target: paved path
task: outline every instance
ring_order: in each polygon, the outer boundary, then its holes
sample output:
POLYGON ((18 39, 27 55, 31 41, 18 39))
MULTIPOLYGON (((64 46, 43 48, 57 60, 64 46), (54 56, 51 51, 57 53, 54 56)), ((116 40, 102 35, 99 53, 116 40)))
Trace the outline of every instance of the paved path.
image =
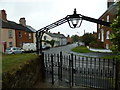
POLYGON ((105 53, 101 52, 96 52, 84 53, 80 53, 72 52, 73 51, 69 52, 72 53, 76 55, 84 56, 93 57, 101 57, 115 55, 112 53, 107 53, 103 52, 105 53))

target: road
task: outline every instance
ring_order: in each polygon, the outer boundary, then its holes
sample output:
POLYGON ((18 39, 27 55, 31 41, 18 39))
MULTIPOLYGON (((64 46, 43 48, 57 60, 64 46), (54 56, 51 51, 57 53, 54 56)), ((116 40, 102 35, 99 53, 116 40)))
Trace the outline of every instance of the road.
MULTIPOLYGON (((74 76, 73 80, 75 85, 81 85, 100 88, 111 88, 111 84, 109 83, 108 78, 109 78, 111 82, 112 82, 115 77, 115 67, 112 60, 107 60, 103 59, 93 58, 80 57, 79 54, 74 53, 73 59, 73 64, 74 76)), ((60 47, 52 48, 49 50, 44 51, 45 54, 49 54, 49 57, 52 53, 55 56, 53 61, 54 67, 53 66, 54 74, 54 81, 57 82, 58 80, 58 59, 56 54, 58 54, 62 51, 63 58, 62 59, 62 78, 63 82, 60 84, 68 86, 69 85, 69 81, 71 81, 71 78, 69 77, 73 77, 71 75, 70 67, 71 68, 70 64, 71 57, 71 49, 77 46, 76 44, 73 44, 69 45, 60 47)), ((49 80, 50 82, 52 78, 51 77, 51 57, 47 58, 48 57, 45 57, 46 61, 45 60, 45 65, 47 72, 47 77, 49 77, 48 81, 49 80)), ((95 54, 94 57, 97 57, 97 54, 95 54)), ((101 57, 103 55, 105 55, 101 53, 101 57)), ((87 54, 89 55, 91 56, 91 54, 87 54)), ((84 55, 88 55, 86 54, 84 54, 84 55)))
POLYGON ((44 54, 59 54, 61 52, 63 52, 64 55, 68 54, 67 55, 71 53, 71 49, 77 46, 77 44, 69 44, 71 45, 63 46, 59 47, 51 48, 48 50, 43 51, 46 53, 44 54))

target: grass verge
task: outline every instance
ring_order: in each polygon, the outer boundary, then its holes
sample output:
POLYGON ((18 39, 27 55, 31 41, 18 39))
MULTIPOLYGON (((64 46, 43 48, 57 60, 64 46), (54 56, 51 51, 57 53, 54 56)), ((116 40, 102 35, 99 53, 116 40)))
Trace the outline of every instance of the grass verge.
POLYGON ((5 72, 10 71, 10 73, 13 69, 15 71, 16 70, 22 65, 26 63, 28 63, 26 62, 34 59, 38 57, 37 56, 36 54, 30 54, 26 53, 28 54, 19 54, 11 55, 7 55, 3 54, 2 57, 2 72, 5 72))
POLYGON ((94 52, 89 50, 89 49, 86 48, 88 47, 82 46, 78 46, 72 49, 71 50, 71 51, 81 53, 85 53, 94 52))

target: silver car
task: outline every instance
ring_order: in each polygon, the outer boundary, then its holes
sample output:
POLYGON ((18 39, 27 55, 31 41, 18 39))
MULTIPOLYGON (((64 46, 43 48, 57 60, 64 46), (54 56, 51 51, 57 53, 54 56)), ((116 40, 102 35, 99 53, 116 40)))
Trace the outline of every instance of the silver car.
POLYGON ((20 48, 16 47, 9 47, 11 48, 7 48, 5 52, 7 54, 14 54, 23 53, 25 51, 20 48))

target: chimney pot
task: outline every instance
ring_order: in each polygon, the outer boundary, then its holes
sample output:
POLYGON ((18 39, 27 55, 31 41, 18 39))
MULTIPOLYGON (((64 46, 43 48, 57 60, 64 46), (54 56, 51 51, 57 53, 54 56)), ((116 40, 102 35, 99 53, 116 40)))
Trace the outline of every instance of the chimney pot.
POLYGON ((7 15, 5 10, 3 9, 4 10, 0 10, 0 18, 3 20, 7 21, 7 15))
POLYGON ((108 0, 107 3, 107 8, 109 8, 112 4, 113 6, 114 0, 108 0))
POLYGON ((26 21, 24 17, 22 18, 20 18, 19 23, 23 25, 24 26, 26 26, 26 21))

